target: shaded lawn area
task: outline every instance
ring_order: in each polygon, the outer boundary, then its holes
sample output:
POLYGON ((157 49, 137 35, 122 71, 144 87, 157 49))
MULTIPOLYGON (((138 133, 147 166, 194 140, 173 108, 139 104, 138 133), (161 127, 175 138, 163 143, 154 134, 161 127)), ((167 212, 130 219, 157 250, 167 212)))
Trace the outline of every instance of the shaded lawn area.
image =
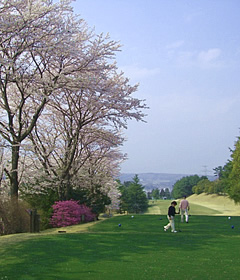
POLYGON ((134 215, 133 219, 130 215, 115 217, 96 224, 83 233, 43 235, 34 234, 22 242, 19 234, 17 240, 11 238, 10 242, 0 236, 1 248, 0 279, 17 280, 42 279, 46 280, 55 279, 61 280, 76 279, 104 279, 108 280, 117 279, 173 279, 177 278, 188 279, 239 279, 240 269, 240 217, 234 217, 230 220, 225 217, 201 216, 191 216, 189 224, 183 223, 178 223, 179 215, 176 219, 177 229, 180 225, 182 231, 175 234, 163 231, 163 227, 167 222, 166 217, 157 215, 134 215))

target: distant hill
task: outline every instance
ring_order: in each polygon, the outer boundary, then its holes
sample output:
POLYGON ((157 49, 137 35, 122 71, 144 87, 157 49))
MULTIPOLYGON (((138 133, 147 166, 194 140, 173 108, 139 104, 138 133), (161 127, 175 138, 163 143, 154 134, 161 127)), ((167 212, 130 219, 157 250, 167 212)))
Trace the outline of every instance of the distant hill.
MULTIPOLYGON (((174 184, 179 180, 184 177, 194 175, 192 174, 179 174, 159 173, 137 173, 138 177, 140 180, 140 182, 144 187, 146 191, 150 191, 155 188, 163 189, 167 188, 171 191, 173 187, 174 184)), ((131 173, 124 173, 119 176, 119 178, 122 183, 128 181, 132 181, 133 177, 137 174, 131 173)), ((216 178, 213 176, 208 176, 209 180, 213 180, 216 178)), ((201 176, 203 175, 198 175, 201 176)))

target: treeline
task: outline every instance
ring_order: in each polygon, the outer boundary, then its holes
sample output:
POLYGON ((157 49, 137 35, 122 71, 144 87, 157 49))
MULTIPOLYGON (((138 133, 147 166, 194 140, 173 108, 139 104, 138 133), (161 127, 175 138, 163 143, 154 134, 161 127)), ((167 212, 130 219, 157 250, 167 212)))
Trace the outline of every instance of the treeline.
POLYGON ((180 198, 186 195, 187 196, 193 194, 193 187, 197 185, 198 183, 199 182, 203 180, 208 180, 206 176, 199 177, 198 175, 194 175, 192 176, 188 176, 184 177, 179 180, 174 184, 172 192, 172 196, 175 198, 180 198))
POLYGON ((185 177, 176 182, 173 188, 173 196, 178 199, 184 195, 199 194, 203 193, 212 194, 223 194, 227 195, 237 203, 240 203, 240 137, 238 137, 234 145, 234 149, 230 149, 231 153, 231 159, 223 166, 219 166, 213 169, 217 180, 211 181, 205 176, 199 177, 198 175, 190 176, 185 177))
POLYGON ((175 198, 180 198, 186 195, 187 196, 194 194, 199 194, 203 193, 212 194, 225 194, 225 189, 222 181, 219 180, 211 181, 205 176, 191 175, 193 176, 188 176, 184 177, 176 182, 173 187, 172 196, 175 198))
POLYGON ((154 188, 151 192, 147 192, 147 195, 148 199, 171 199, 171 193, 169 189, 168 188, 164 189, 154 188))

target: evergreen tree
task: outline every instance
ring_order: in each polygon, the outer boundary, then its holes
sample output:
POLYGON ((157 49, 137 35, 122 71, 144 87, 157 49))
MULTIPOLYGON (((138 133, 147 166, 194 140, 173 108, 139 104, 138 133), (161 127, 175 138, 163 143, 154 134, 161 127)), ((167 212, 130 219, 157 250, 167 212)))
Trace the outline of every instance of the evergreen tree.
POLYGON ((135 175, 132 182, 126 182, 125 181, 123 185, 120 185, 119 189, 122 195, 121 196, 121 208, 123 211, 127 211, 131 213, 139 213, 143 212, 147 209, 148 205, 148 200, 145 192, 144 191, 144 187, 139 183, 139 179, 137 175, 135 175))
POLYGON ((161 189, 160 194, 160 198, 164 199, 163 198, 165 197, 165 193, 164 189, 161 189))
POLYGON ((165 190, 165 196, 167 199, 171 199, 171 194, 169 189, 167 187, 165 190))
POLYGON ((160 192, 158 188, 154 189, 152 191, 152 197, 155 199, 159 199, 160 197, 160 192))

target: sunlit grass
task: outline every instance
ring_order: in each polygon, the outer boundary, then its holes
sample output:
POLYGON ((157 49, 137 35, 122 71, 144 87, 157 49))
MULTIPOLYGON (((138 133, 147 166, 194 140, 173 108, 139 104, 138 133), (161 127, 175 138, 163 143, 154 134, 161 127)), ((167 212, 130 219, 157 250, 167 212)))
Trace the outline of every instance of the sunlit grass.
MULTIPOLYGON (((168 207, 170 206, 171 200, 154 200, 149 202, 149 207, 146 213, 147 214, 163 214, 167 215, 168 211, 168 207)), ((191 215, 217 215, 222 214, 222 212, 208 207, 193 203, 192 204, 191 202, 190 207, 191 205, 189 213, 191 215)), ((178 204, 176 207, 176 213, 178 210, 179 202, 177 199, 178 204)))
POLYGON ((81 231, 81 226, 76 226, 73 234, 69 233, 74 227, 66 228, 66 233, 51 232, 28 235, 17 235, 18 238, 14 238, 15 242, 1 242, 8 239, 0 237, 1 246, 0 279, 22 280, 55 279, 61 280, 76 279, 101 279, 105 280, 120 279, 173 279, 177 278, 188 279, 238 279, 240 271, 240 217, 234 217, 230 219, 223 217, 192 215, 188 224, 179 222, 179 216, 175 217, 177 229, 181 228, 181 232, 175 234, 163 231, 163 227, 167 222, 166 215, 133 215, 126 215, 116 217, 92 224, 87 230, 81 231))
MULTIPOLYGON (((240 217, 234 216, 228 219, 230 207, 226 207, 225 199, 218 202, 210 196, 202 196, 198 199, 194 196, 189 198, 191 206, 189 224, 181 223, 179 215, 176 216, 176 229, 182 231, 175 234, 163 231, 163 227, 167 222, 166 214, 171 201, 167 200, 151 201, 147 214, 143 215, 133 215, 119 216, 109 219, 103 219, 99 222, 95 222, 64 228, 52 229, 36 234, 19 234, 0 237, 1 246, 0 279, 22 280, 55 279, 61 280, 76 279, 110 279, 173 279, 177 277, 185 279, 238 279, 240 271, 240 257, 239 253, 240 245, 240 217), (226 209, 227 216, 218 216, 223 214, 226 209), (66 233, 59 233, 59 231, 66 231, 66 233)), ((233 215, 238 210, 237 206, 233 210, 233 215)))
MULTIPOLYGON (((213 194, 208 194, 210 195, 205 194, 195 195, 195 194, 187 198, 190 203, 190 215, 223 215, 240 216, 240 204, 235 204, 233 200, 231 200, 226 196, 220 196, 213 194)), ((148 202, 150 206, 145 214, 163 214, 167 215, 167 210, 170 205, 171 200, 152 200, 148 202)), ((177 200, 178 204, 176 209, 178 212, 178 208, 180 201, 180 199, 177 200)))
POLYGON ((240 204, 237 204, 227 196, 212 194, 207 194, 203 193, 199 195, 194 194, 188 198, 191 204, 196 205, 204 206, 205 207, 219 211, 221 213, 218 215, 234 215, 239 216, 240 214, 240 204))

